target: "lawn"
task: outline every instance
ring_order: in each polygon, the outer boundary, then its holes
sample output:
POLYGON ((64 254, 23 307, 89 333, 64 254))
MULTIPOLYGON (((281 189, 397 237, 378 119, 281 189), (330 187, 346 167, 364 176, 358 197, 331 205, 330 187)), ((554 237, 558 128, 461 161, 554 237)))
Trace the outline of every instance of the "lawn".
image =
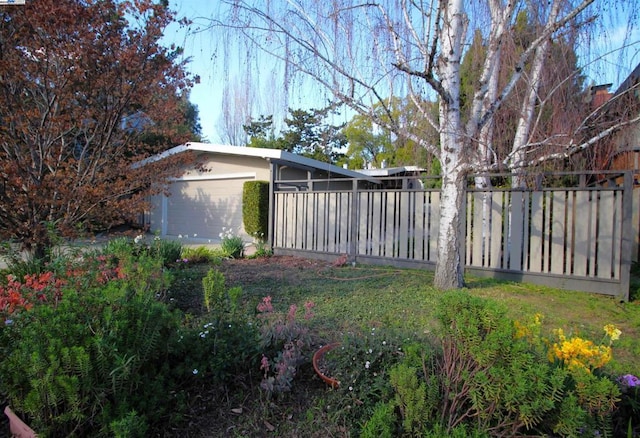
MULTIPOLYGON (((374 328, 400 332, 419 341, 429 338, 436 325, 433 312, 441 293, 431 286, 433 277, 429 271, 367 266, 351 266, 335 267, 325 262, 285 257, 226 260, 216 268, 225 275, 227 287, 240 286, 243 292, 242 304, 247 312, 253 313, 263 297, 270 296, 275 308, 285 312, 291 303, 301 307, 307 301, 313 301, 315 317, 308 322, 315 347, 342 339, 347 333, 368 333, 374 328)), ((248 380, 239 381, 223 394, 203 389, 192 407, 188 436, 352 436, 356 428, 346 420, 345 411, 359 408, 357 399, 346 401, 344 394, 331 389, 320 381, 307 361, 296 376, 291 391, 275 398, 269 398, 248 380)), ((623 332, 613 346, 613 359, 607 366, 607 373, 640 375, 640 306, 638 301, 622 303, 608 297, 523 284, 498 282, 485 279, 467 278, 467 291, 472 295, 504 303, 511 318, 524 321, 536 314, 542 315, 542 330, 549 333, 555 328, 562 328, 565 334, 579 336, 599 342, 603 337, 603 326, 613 324, 623 332)), ((184 310, 195 315, 202 313, 202 293, 201 278, 210 267, 203 265, 195 265, 178 273, 169 295, 184 310)), ((175 436, 184 436, 187 430, 175 430, 175 436)))

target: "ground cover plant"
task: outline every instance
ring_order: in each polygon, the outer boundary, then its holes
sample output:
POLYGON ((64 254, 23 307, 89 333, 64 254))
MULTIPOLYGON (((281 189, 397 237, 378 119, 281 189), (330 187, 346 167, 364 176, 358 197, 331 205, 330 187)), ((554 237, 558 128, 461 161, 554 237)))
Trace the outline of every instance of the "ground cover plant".
POLYGON ((430 287, 430 272, 361 266, 336 267, 328 263, 289 257, 225 258, 223 252, 189 248, 155 239, 122 239, 89 256, 64 257, 22 278, 12 276, 10 268, 0 274, 0 348, 4 358, 0 366, 0 402, 9 403, 40 432, 52 436, 378 436, 511 436, 520 434, 636 436, 638 432, 638 376, 640 372, 640 309, 636 302, 619 303, 610 298, 517 284, 471 279, 466 290, 445 294, 430 287), (314 374, 310 357, 320 346, 338 341, 331 364, 342 384, 332 390, 314 374))

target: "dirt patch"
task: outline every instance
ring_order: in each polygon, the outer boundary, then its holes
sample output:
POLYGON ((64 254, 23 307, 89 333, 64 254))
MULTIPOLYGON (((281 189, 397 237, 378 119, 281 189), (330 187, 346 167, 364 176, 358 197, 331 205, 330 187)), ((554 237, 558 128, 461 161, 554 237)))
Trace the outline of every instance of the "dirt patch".
POLYGON ((221 271, 225 276, 227 284, 231 286, 262 282, 266 280, 281 280, 286 279, 290 283, 295 283, 297 280, 302 282, 302 277, 308 278, 309 270, 319 272, 331 268, 332 264, 325 261, 313 260, 290 256, 273 256, 250 259, 224 260, 221 267, 221 271))

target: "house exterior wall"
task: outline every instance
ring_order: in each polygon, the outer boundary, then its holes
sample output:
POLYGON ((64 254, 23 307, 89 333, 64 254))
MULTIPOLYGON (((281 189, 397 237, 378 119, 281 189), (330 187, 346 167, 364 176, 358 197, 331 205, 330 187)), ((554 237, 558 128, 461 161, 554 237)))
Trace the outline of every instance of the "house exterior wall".
POLYGON ((264 159, 257 157, 206 154, 200 157, 202 170, 191 168, 187 169, 182 176, 173 181, 168 188, 169 196, 158 195, 151 198, 154 208, 150 214, 150 230, 164 237, 182 237, 210 242, 218 242, 223 226, 244 237, 249 238, 244 231, 242 215, 242 198, 244 182, 252 180, 269 180, 270 174, 269 163, 264 159))

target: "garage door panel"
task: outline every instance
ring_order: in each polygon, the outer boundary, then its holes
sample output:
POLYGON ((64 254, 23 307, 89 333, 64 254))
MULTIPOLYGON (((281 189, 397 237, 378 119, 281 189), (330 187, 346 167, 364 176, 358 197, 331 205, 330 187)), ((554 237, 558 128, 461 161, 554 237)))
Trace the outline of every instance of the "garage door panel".
POLYGON ((172 183, 167 204, 167 235, 187 235, 192 236, 196 234, 200 237, 218 239, 223 227, 244 232, 242 228, 242 197, 243 183, 249 179, 235 179, 231 180, 180 181, 172 183))

